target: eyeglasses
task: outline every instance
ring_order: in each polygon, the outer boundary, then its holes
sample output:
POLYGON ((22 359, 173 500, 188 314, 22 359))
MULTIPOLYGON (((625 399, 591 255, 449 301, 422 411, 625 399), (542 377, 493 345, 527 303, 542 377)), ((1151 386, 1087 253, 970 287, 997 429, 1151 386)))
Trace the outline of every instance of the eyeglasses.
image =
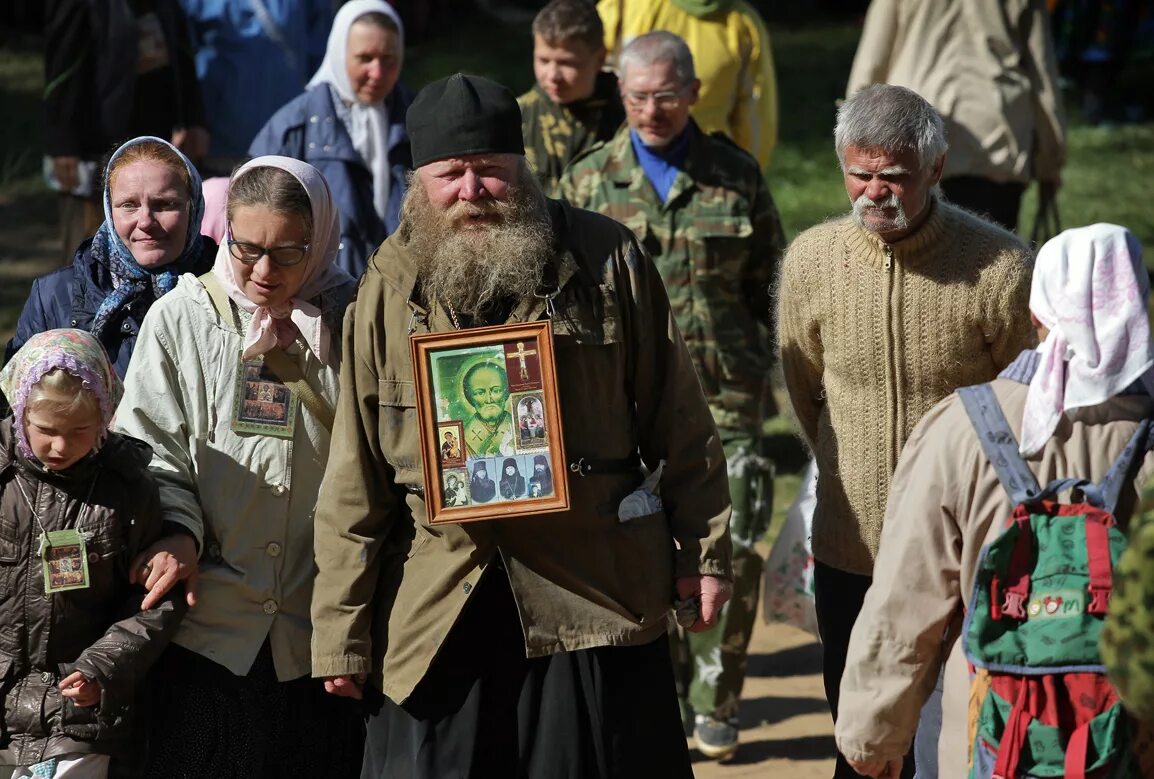
MULTIPOLYGON (((266 254, 275 265, 283 267, 293 266, 300 263, 305 257, 310 247, 309 243, 303 246, 291 246, 265 247, 257 244, 229 239, 227 242, 230 254, 236 259, 247 265, 256 265, 266 254)), ((231 224, 229 230, 231 235, 231 224)))
POLYGON ((685 91, 685 86, 677 90, 663 91, 650 93, 642 92, 628 91, 623 94, 625 105, 631 109, 640 111, 651 99, 659 110, 672 110, 677 108, 681 103, 682 96, 685 91))

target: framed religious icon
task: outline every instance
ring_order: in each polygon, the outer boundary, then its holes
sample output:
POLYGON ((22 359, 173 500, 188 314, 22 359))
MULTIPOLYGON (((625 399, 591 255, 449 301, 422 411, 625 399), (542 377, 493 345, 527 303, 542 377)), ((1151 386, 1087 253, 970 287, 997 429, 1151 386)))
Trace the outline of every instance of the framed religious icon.
POLYGON ((464 522, 553 512, 568 509, 567 473, 554 364, 551 322, 545 321, 415 335, 411 339, 427 511, 430 523, 464 522))

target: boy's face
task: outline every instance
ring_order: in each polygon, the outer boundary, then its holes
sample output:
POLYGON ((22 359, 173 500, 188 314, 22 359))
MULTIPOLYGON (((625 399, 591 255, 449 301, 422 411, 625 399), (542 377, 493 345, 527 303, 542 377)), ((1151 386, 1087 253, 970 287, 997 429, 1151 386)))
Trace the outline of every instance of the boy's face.
POLYGON ((592 51, 585 43, 577 41, 547 41, 539 35, 534 35, 534 70, 536 81, 554 103, 565 104, 585 99, 592 96, 597 75, 604 63, 606 54, 604 46, 592 51))
POLYGON ((68 413, 51 412, 29 409, 24 413, 26 438, 33 454, 50 471, 63 471, 93 451, 103 432, 100 415, 82 405, 68 413))

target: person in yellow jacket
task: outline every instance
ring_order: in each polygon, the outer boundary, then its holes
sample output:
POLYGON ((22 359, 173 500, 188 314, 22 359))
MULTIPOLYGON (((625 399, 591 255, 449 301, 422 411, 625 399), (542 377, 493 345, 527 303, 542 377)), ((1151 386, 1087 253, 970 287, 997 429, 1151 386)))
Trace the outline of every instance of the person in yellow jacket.
POLYGON ((605 42, 611 62, 631 38, 659 29, 666 30, 685 40, 691 50, 702 85, 698 101, 692 110, 692 117, 706 133, 724 132, 756 158, 763 170, 768 168, 778 135, 778 104, 776 78, 768 29, 756 10, 743 0, 598 0, 597 9, 605 29, 605 42))

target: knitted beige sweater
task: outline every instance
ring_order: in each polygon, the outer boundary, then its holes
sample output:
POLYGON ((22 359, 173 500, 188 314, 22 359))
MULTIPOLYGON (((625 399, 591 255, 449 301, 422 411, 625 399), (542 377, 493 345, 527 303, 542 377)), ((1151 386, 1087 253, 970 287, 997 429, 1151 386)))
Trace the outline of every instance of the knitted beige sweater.
POLYGON ((781 358, 787 388, 801 429, 817 459, 819 474, 812 540, 815 559, 841 570, 870 576, 877 549, 890 483, 902 447, 919 418, 957 387, 989 381, 1035 340, 1028 309, 1032 254, 1015 236, 962 210, 936 201, 928 218, 915 233, 889 246, 846 216, 804 231, 790 246, 783 262, 778 308, 781 358))

